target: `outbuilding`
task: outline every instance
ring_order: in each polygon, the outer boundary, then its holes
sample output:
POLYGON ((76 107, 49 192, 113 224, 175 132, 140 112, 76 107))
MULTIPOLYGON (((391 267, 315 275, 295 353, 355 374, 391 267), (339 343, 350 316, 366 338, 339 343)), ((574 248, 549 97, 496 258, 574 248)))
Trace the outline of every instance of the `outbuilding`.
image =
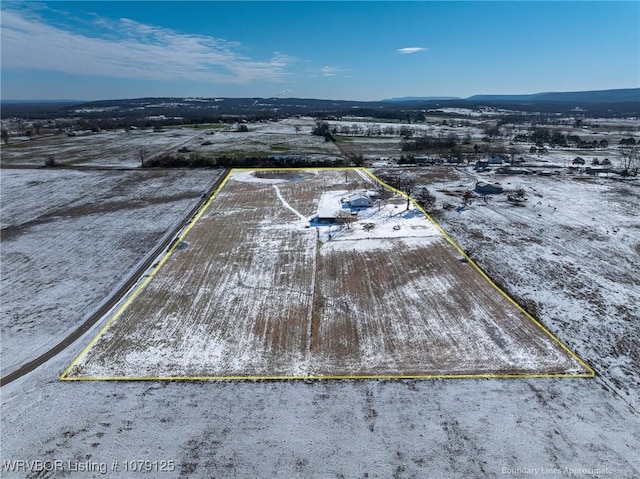
POLYGON ((499 183, 495 183, 491 184, 484 182, 477 182, 475 187, 475 191, 479 194, 483 195, 490 194, 499 194, 503 192, 503 188, 499 183))

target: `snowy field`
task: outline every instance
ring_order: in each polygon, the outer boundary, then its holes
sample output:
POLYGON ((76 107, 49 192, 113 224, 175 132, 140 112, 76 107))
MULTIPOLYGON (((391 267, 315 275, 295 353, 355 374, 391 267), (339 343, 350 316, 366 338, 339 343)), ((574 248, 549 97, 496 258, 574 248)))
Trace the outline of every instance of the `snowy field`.
POLYGON ((341 136, 337 138, 340 149, 346 154, 361 155, 366 159, 387 158, 399 158, 403 153, 401 149, 401 142, 399 137, 381 137, 353 136, 345 137, 341 136))
POLYGON ((177 155, 181 149, 186 156, 193 153, 206 157, 246 155, 250 156, 293 155, 319 156, 325 158, 337 158, 341 155, 334 143, 327 142, 321 137, 310 135, 314 123, 313 118, 287 119, 276 122, 247 123, 248 132, 236 131, 240 125, 234 124, 226 125, 222 124, 206 125, 200 128, 186 127, 167 127, 158 132, 151 129, 124 131, 109 131, 69 137, 65 135, 39 137, 29 141, 14 141, 2 146, 2 164, 16 166, 43 166, 46 160, 53 157, 57 163, 66 165, 103 167, 135 168, 141 165, 141 153, 146 160, 163 155, 177 155))
POLYGON ((172 153, 184 146, 198 141, 202 133, 196 129, 176 128, 154 133, 153 129, 125 131, 108 131, 92 134, 69 137, 63 135, 44 137, 18 143, 11 143, 2 146, 2 161, 4 165, 19 166, 43 166, 46 160, 53 157, 57 163, 65 165, 133 168, 140 167, 140 152, 143 151, 146 159, 158 155, 172 153))
POLYGON ((588 374, 581 363, 497 291, 470 264, 461 261, 460 254, 419 210, 405 208, 405 200, 392 198, 362 212, 362 218, 346 226, 320 227, 308 227, 323 191, 345 192, 375 187, 357 170, 333 171, 298 171, 297 173, 233 171, 224 187, 158 270, 82 357, 64 375, 70 378, 132 378, 428 376, 526 374, 588 374))
POLYGON ((4 465, 3 478, 72 478, 105 477, 98 473, 71 472, 88 463, 108 469, 108 477, 230 478, 281 477, 318 478, 462 478, 531 477, 515 470, 536 469, 551 478, 600 478, 635 479, 639 473, 640 423, 636 411, 596 379, 440 380, 289 382, 60 382, 57 376, 81 349, 66 351, 29 376, 2 388, 2 460, 55 460, 63 462, 57 473, 9 472, 4 465), (159 473, 132 472, 131 461, 164 461, 170 471, 159 473))
POLYGON ((79 324, 122 281, 156 244, 195 204, 201 195, 219 175, 218 171, 194 171, 178 170, 98 171, 54 169, 5 169, 1 171, 2 227, 2 323, 2 373, 6 374, 53 345, 79 324))
POLYGON ((235 131, 239 125, 232 125, 209 136, 205 135, 207 139, 199 144, 193 144, 194 149, 204 155, 225 155, 232 156, 242 154, 258 156, 281 155, 303 155, 308 156, 317 155, 330 158, 337 158, 341 155, 334 143, 325 141, 323 137, 310 135, 315 122, 310 118, 304 119, 287 119, 276 122, 256 123, 246 124, 248 131, 244 132, 235 131))

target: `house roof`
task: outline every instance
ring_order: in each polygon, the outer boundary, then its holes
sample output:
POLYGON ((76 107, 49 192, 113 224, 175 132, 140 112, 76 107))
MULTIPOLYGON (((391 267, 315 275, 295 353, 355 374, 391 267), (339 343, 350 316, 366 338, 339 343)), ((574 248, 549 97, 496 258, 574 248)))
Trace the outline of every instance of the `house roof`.
POLYGON ((359 193, 355 193, 350 195, 346 198, 348 202, 353 202, 359 200, 364 200, 368 202, 371 201, 369 197, 363 194, 359 193))
POLYGON ((484 182, 478 182, 476 185, 476 189, 479 190, 498 190, 502 191, 503 190, 502 186, 498 183, 494 183, 492 184, 484 182))
POLYGON ((337 190, 333 191, 329 191, 322 194, 318 205, 317 212, 319 218, 336 218, 342 209, 341 199, 345 197, 349 192, 345 190, 337 190))

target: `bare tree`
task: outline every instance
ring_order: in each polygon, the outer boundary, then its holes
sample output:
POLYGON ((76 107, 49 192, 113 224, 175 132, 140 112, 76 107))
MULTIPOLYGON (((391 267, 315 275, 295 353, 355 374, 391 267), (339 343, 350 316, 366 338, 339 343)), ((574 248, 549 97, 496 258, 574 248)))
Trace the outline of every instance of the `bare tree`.
POLYGON ((144 167, 145 161, 147 155, 146 148, 142 146, 141 145, 138 149, 138 154, 140 162, 140 166, 141 168, 144 167))
POLYGON ((471 191, 467 190, 463 195, 462 199, 462 203, 464 207, 468 206, 473 200, 475 197, 474 193, 471 191))
POLYGON ((621 157, 622 163, 622 175, 626 176, 637 175, 640 168, 640 149, 636 146, 630 146, 622 151, 621 157))
POLYGON ((410 204, 410 198, 416 187, 416 181, 414 177, 406 173, 397 171, 393 171, 385 175, 381 175, 381 179, 390 186, 406 194, 407 196, 407 201, 406 208, 408 211, 410 204))
POLYGON ((418 203, 424 210, 429 211, 434 208, 436 201, 436 197, 425 187, 420 188, 422 189, 417 190, 415 194, 415 198, 418 203))
POLYGON ((524 189, 520 188, 508 194, 507 197, 508 201, 514 204, 519 204, 526 200, 525 193, 524 189))
POLYGON ((406 194, 407 197, 406 210, 409 210, 411 197, 416 187, 416 181, 414 177, 407 175, 403 175, 400 179, 399 186, 396 188, 406 194))
POLYGON ((351 229, 351 223, 357 221, 357 215, 353 215, 350 210, 343 210, 338 213, 338 214, 336 219, 341 223, 345 225, 346 229, 351 229))

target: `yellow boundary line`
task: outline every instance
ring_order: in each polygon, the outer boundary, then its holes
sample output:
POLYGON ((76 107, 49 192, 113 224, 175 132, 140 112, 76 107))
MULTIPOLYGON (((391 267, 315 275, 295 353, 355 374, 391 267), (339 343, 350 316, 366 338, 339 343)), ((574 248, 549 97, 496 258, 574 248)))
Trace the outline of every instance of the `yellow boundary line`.
POLYGON ((186 227, 179 235, 143 282, 139 284, 103 327, 60 376, 60 380, 67 381, 245 381, 320 380, 370 380, 415 379, 492 379, 533 378, 593 378, 596 372, 591 367, 497 285, 489 277, 418 203, 405 193, 385 183, 364 167, 326 167, 310 168, 306 167, 282 168, 272 167, 270 168, 234 168, 228 171, 222 182, 186 227), (318 375, 296 376, 179 376, 136 376, 76 377, 68 377, 69 373, 84 357, 87 353, 151 280, 190 230, 205 212, 235 171, 285 171, 339 171, 343 170, 360 171, 382 186, 410 200, 415 207, 442 233, 445 238, 482 276, 493 287, 573 358, 588 372, 584 373, 552 373, 472 374, 382 375, 318 375))
POLYGON ((68 375, 73 367, 84 357, 89 350, 100 338, 109 327, 124 311, 129 305, 147 285, 170 256, 182 240, 208 208, 212 201, 226 184, 233 170, 229 170, 226 175, 218 187, 195 215, 184 230, 176 238, 162 257, 154 266, 150 273, 133 291, 126 300, 116 311, 107 323, 102 327, 98 333, 65 370, 60 377, 61 380, 69 380, 68 375))
POLYGON ((479 374, 441 374, 407 375, 400 374, 394 375, 319 375, 297 376, 207 376, 116 376, 71 377, 60 378, 64 381, 170 381, 175 382, 198 381, 299 381, 309 380, 313 381, 332 380, 386 380, 465 379, 518 379, 551 378, 579 378, 592 377, 576 373, 560 373, 556 374, 548 373, 495 374, 487 373, 479 374))
MULTIPOLYGON (((400 191, 383 182, 368 170, 363 168, 363 169, 370 177, 383 186, 396 192, 409 199, 416 208, 432 223, 466 260, 470 264, 476 269, 489 284, 509 301, 529 319, 533 322, 583 367, 588 373, 570 375, 572 377, 595 377, 595 370, 590 366, 560 340, 510 296, 498 286, 494 282, 466 253, 453 239, 414 199, 409 197, 406 193, 400 191)), ((556 374, 549 377, 558 377, 556 374)))

